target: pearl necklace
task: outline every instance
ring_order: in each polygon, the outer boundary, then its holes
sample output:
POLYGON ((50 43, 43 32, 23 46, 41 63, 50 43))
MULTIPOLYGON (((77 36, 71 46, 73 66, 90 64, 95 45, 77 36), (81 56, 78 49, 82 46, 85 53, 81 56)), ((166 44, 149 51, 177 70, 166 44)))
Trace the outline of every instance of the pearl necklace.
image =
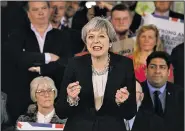
POLYGON ((110 54, 108 54, 108 58, 107 63, 103 71, 97 72, 99 71, 96 71, 94 67, 93 66, 92 64, 92 71, 94 75, 99 75, 97 76, 103 75, 108 71, 109 67, 110 58, 110 54))

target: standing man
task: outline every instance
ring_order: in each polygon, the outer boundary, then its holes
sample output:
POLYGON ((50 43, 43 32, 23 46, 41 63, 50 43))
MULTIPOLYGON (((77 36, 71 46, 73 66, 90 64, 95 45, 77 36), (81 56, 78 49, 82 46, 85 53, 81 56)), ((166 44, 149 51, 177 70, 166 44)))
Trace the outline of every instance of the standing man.
POLYGON ((116 52, 122 55, 131 55, 133 51, 135 41, 130 37, 133 37, 133 34, 130 29, 129 29, 132 22, 132 16, 131 12, 127 6, 123 4, 119 4, 115 6, 114 6, 111 11, 111 22, 115 30, 118 37, 119 37, 119 41, 113 44, 111 51, 116 52))
POLYGON ((184 20, 184 15, 173 11, 170 9, 173 3, 173 1, 156 1, 154 2, 155 6, 155 9, 154 14, 159 16, 168 17, 177 18, 183 20, 184 20))
POLYGON ((152 111, 156 114, 164 119, 165 125, 165 130, 178 131, 183 131, 183 127, 184 127, 183 123, 184 119, 184 95, 183 88, 180 87, 174 84, 167 81, 170 71, 170 64, 171 64, 169 55, 165 52, 157 51, 155 51, 148 56, 147 61, 147 68, 146 72, 147 80, 140 85, 142 85, 145 96, 142 104, 143 108, 147 110, 152 111))
POLYGON ((49 2, 51 9, 51 18, 50 20, 53 27, 54 28, 56 28, 60 30, 64 33, 69 36, 72 44, 71 46, 72 50, 73 55, 74 54, 78 53, 82 51, 85 44, 83 42, 81 38, 81 33, 80 31, 69 28, 68 27, 68 20, 65 15, 66 13, 67 4, 69 4, 65 1, 51 1, 49 2))
POLYGON ((52 26, 49 21, 50 13, 50 7, 48 2, 44 1, 43 2, 27 1, 24 6, 31 24, 30 23, 30 28, 25 28, 14 32, 10 37, 5 47, 2 52, 3 52, 2 61, 3 59, 3 70, 6 70, 2 74, 2 88, 7 94, 9 98, 7 104, 8 111, 12 120, 13 125, 17 119, 19 115, 25 113, 29 104, 31 103, 30 96, 29 85, 32 79, 40 75, 44 76, 48 76, 52 78, 55 82, 56 86, 58 89, 62 79, 65 66, 67 66, 68 58, 72 56, 69 38, 65 34, 58 30, 52 28, 52 26))
POLYGON ((51 16, 50 20, 53 27, 53 28, 62 29, 68 28, 68 25, 67 21, 68 21, 66 17, 65 18, 65 14, 67 7, 67 2, 65 1, 51 1, 49 2, 51 9, 51 16))

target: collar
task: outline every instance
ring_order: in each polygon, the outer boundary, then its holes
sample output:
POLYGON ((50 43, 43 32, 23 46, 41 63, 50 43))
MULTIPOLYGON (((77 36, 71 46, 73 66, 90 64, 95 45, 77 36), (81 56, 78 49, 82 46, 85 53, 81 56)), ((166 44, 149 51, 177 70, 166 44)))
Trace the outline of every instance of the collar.
MULTIPOLYGON (((54 28, 52 26, 50 22, 48 26, 48 27, 45 32, 48 32, 54 28)), ((30 28, 31 26, 31 30, 33 30, 33 31, 38 33, 36 29, 32 23, 31 22, 30 28)))
POLYGON ((55 109, 53 109, 50 113, 44 116, 43 114, 38 111, 38 116, 42 117, 43 118, 52 118, 53 117, 55 113, 55 109))
POLYGON ((60 25, 65 25, 66 21, 66 18, 64 17, 62 17, 60 23, 62 24, 60 25))
POLYGON ((165 12, 161 15, 162 14, 156 11, 153 13, 158 16, 169 17, 169 10, 165 12))
POLYGON ((147 79, 147 83, 149 90, 152 94, 156 91, 160 91, 161 94, 163 94, 166 88, 166 83, 161 87, 160 88, 156 88, 151 85, 148 81, 147 79))
MULTIPOLYGON (((124 40, 129 38, 133 36, 134 34, 129 28, 128 32, 127 30, 125 34, 120 36, 120 40, 124 40)), ((119 36, 119 35, 118 34, 118 36, 119 36)))

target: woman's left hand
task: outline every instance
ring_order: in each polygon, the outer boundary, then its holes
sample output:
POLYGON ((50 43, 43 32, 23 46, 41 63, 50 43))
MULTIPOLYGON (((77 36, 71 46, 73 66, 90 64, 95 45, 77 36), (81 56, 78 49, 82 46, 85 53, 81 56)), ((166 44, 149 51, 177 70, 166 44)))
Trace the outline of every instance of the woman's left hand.
POLYGON ((123 103, 125 103, 123 102, 127 100, 129 96, 129 91, 128 93, 127 87, 123 87, 125 88, 119 88, 121 89, 117 90, 115 97, 115 101, 118 105, 123 103))

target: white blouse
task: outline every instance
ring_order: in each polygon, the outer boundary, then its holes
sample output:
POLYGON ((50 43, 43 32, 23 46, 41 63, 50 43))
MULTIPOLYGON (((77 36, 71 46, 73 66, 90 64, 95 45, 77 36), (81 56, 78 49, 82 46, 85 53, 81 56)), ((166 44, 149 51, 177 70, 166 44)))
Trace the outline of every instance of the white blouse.
POLYGON ((108 74, 108 70, 105 74, 101 75, 97 75, 93 73, 92 78, 93 84, 94 96, 95 102, 95 106, 96 110, 99 110, 101 107, 103 103, 105 89, 107 81, 108 74))
POLYGON ((50 113, 45 116, 38 111, 37 116, 37 122, 40 123, 50 123, 51 120, 55 113, 55 109, 53 109, 50 113))

